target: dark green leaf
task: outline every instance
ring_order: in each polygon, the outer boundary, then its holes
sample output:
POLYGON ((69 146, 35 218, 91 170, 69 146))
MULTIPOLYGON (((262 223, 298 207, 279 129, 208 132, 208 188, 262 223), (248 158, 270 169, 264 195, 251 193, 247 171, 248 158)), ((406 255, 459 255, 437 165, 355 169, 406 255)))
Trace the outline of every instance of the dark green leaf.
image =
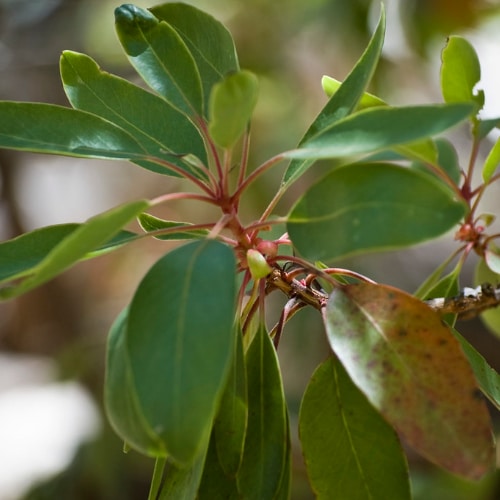
POLYGON ((308 259, 326 261, 350 254, 378 250, 386 250, 411 245, 436 237, 453 227, 465 213, 466 205, 455 199, 453 193, 442 183, 428 174, 390 164, 376 164, 349 165, 335 169, 308 190, 292 209, 287 224, 289 235, 298 251, 308 259))
POLYGON ((490 418, 484 400, 479 396, 475 377, 460 345, 439 315, 418 299, 392 287, 365 283, 356 285, 348 285, 332 291, 324 313, 324 320, 330 344, 353 381, 408 444, 428 459, 453 473, 472 479, 478 479, 493 467, 495 454, 490 418))
MULTIPOLYGON (((171 230, 180 227, 187 228, 185 227, 193 224, 173 221, 168 221, 158 218, 147 213, 143 213, 138 216, 138 221, 142 229, 146 232, 150 232, 166 230, 171 230)), ((162 240, 187 240, 205 238, 209 232, 206 230, 183 230, 181 231, 169 232, 166 234, 161 234, 155 235, 155 238, 162 240)))
POLYGON ((21 249, 26 259, 33 247, 33 243, 41 239, 46 240, 43 244, 43 255, 35 250, 36 261, 29 262, 29 258, 22 271, 19 266, 16 272, 26 278, 15 285, 0 290, 0 298, 6 299, 20 295, 51 279, 84 258, 90 253, 106 247, 106 243, 119 234, 121 228, 149 206, 149 201, 141 200, 119 206, 96 216, 81 224, 58 241, 62 235, 57 231, 42 231, 33 235, 22 237, 7 247, 7 255, 15 248, 21 249))
POLYGON ((95 115, 82 111, 54 105, 39 103, 8 102, 2 101, 0 105, 0 148, 11 149, 78 157, 114 159, 138 159, 144 156, 145 152, 138 142, 129 134, 117 126, 95 115))
POLYGON ((466 119, 474 109, 469 103, 455 104, 400 107, 396 108, 386 107, 376 107, 363 110, 338 121, 330 126, 321 130, 318 134, 302 143, 299 148, 285 153, 287 157, 296 159, 311 160, 346 157, 362 155, 384 149, 406 144, 438 134, 466 119))
POLYGON ((210 96, 209 109, 210 122, 209 123, 209 131, 211 136, 217 145, 224 148, 229 148, 239 139, 247 127, 257 101, 258 91, 258 81, 255 75, 248 71, 243 70, 227 76, 222 80, 214 85, 210 96))
MULTIPOLYGON (((61 74, 66 94, 73 107, 99 116, 116 124, 135 138, 149 155, 169 161, 185 169, 186 165, 182 159, 182 155, 193 154, 206 162, 206 155, 203 141, 197 129, 187 117, 164 100, 138 87, 123 79, 100 70, 95 61, 85 55, 69 51, 64 51, 60 62, 61 74)), ((159 173, 172 174, 169 170, 162 166, 149 162, 139 162, 139 164, 159 173)))
POLYGON ((248 349, 246 356, 249 412, 248 417, 248 424, 242 463, 237 478, 239 491, 243 498, 250 500, 273 499, 279 490, 283 479, 287 477, 286 467, 289 462, 287 455, 289 448, 287 442, 288 433, 287 429, 288 421, 279 365, 274 346, 265 329, 261 324, 248 349))
POLYGON ((495 128, 500 127, 500 118, 495 118, 491 119, 486 119, 478 120, 477 127, 476 131, 478 139, 483 139, 495 128))
POLYGON ((177 31, 190 51, 196 63, 201 77, 205 106, 205 116, 208 117, 208 106, 209 98, 213 85, 228 74, 238 71, 239 67, 234 42, 230 33, 223 24, 208 14, 190 5, 172 2, 174 3, 165 3, 149 9, 158 19, 165 21, 177 31))
MULTIPOLYGON (((361 100, 368 85, 375 71, 382 49, 385 32, 385 11, 382 4, 380 19, 376 29, 367 47, 361 57, 345 80, 336 91, 302 138, 299 144, 300 148, 307 142, 313 139, 336 122, 343 119, 355 110, 361 100)), ((282 182, 282 186, 290 185, 306 171, 314 163, 314 158, 298 158, 292 161, 285 172, 282 182)))
POLYGON ((181 465, 192 463, 208 440, 213 421, 224 387, 233 351, 236 284, 235 280, 236 266, 234 254, 228 246, 213 240, 204 240, 190 243, 178 248, 161 258, 150 270, 140 284, 131 303, 127 331, 127 346, 138 400, 146 419, 163 440, 169 456, 181 465))
POLYGON ((438 152, 438 156, 437 163, 448 175, 453 182, 457 185, 459 184, 461 176, 461 169, 457 152, 452 143, 446 139, 442 138, 437 138, 435 142, 438 152))
POLYGON ((389 491, 392 498, 402 500, 411 499, 406 459, 395 431, 389 425, 376 411, 349 378, 342 366, 336 359, 330 358, 321 364, 314 373, 304 395, 300 411, 300 420, 299 429, 302 448, 311 485, 318 499, 330 500, 334 498, 354 500, 374 499, 386 500, 389 491))
POLYGON ((150 12, 130 4, 125 4, 115 10, 116 30, 120 41, 131 62, 148 85, 162 96, 171 104, 190 116, 201 116, 203 108, 203 99, 200 76, 198 69, 192 55, 184 42, 175 29, 165 22, 161 22, 150 12))

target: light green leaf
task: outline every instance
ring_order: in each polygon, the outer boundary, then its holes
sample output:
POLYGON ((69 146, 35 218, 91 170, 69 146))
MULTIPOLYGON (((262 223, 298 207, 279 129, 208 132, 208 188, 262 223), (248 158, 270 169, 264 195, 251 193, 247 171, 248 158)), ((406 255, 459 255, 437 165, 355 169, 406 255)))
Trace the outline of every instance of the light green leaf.
POLYGON ((145 151, 132 136, 119 127, 95 115, 82 111, 49 104, 38 103, 10 102, 0 101, 0 148, 88 158, 123 159, 139 159, 145 155, 145 151))
MULTIPOLYGON (((311 125, 299 143, 300 148, 307 142, 315 138, 334 123, 343 119, 355 110, 363 96, 366 89, 375 71, 382 49, 385 32, 385 11, 382 4, 379 23, 366 49, 352 70, 311 125)), ((292 161, 285 172, 282 182, 283 188, 289 185, 299 178, 313 163, 315 158, 309 157, 296 157, 297 159, 292 161)))
POLYGON ((475 101, 481 108, 483 104, 479 95, 474 93, 474 88, 481 78, 481 73, 480 64, 476 53, 470 42, 459 36, 450 36, 442 53, 441 80, 441 87, 444 100, 449 103, 460 102, 475 101))
POLYGON ((227 246, 214 240, 204 240, 190 243, 178 248, 162 257, 149 271, 141 282, 131 303, 127 328, 127 345, 136 393, 145 418, 162 439, 170 457, 180 465, 191 464, 208 440, 212 425, 224 387, 233 352, 236 285, 236 264, 233 251, 227 246))
POLYGON ((351 164, 337 168, 307 190, 292 209, 287 222, 288 233, 296 249, 309 260, 327 261, 347 255, 369 251, 392 249, 411 245, 434 238, 448 230, 463 217, 466 207, 464 203, 455 199, 453 193, 442 183, 428 174, 390 164, 351 164))
POLYGON ((175 29, 165 22, 161 22, 150 12, 130 4, 125 4, 115 9, 116 30, 120 41, 131 63, 149 86, 174 106, 188 115, 194 117, 202 115, 203 103, 200 75, 192 55, 184 42, 175 29))
POLYGON ((499 138, 489 152, 487 157, 483 166, 482 173, 483 180, 485 183, 489 182, 492 176, 500 163, 500 138, 499 138))
MULTIPOLYGON (((86 55, 68 51, 64 51, 60 61, 61 74, 66 94, 73 107, 99 116, 116 124, 135 138, 149 155, 163 159, 196 173, 196 169, 187 166, 183 160, 183 155, 192 154, 206 162, 206 155, 203 141, 198 130, 186 116, 163 99, 134 85, 123 79, 100 70, 96 62, 86 55)), ((179 175, 159 165, 151 162, 138 161, 140 165, 156 172, 172 175, 179 175)))
POLYGON ((239 66, 234 42, 230 33, 223 24, 210 15, 191 5, 172 2, 156 6, 149 9, 157 18, 168 23, 176 30, 190 51, 196 63, 201 78, 205 107, 205 117, 208 117, 208 103, 213 85, 219 81, 228 74, 233 73, 239 70, 239 66))
MULTIPOLYGON (((372 107, 381 106, 386 106, 388 105, 385 101, 378 97, 374 95, 364 91, 361 98, 358 103, 357 108, 359 110, 372 107)), ((322 87, 326 95, 330 98, 338 91, 342 84, 342 82, 331 77, 327 75, 323 76, 321 81, 322 87)))
POLYGON ((411 498, 406 459, 396 434, 389 424, 380 416, 350 379, 339 361, 330 357, 316 369, 304 394, 301 406, 299 420, 299 432, 307 470, 311 485, 318 499, 329 500, 333 498, 386 500, 389 490, 391 497, 402 500, 411 498))
POLYGON ((464 103, 458 104, 415 106, 394 108, 388 107, 381 107, 369 108, 349 116, 324 129, 315 136, 303 142, 299 148, 285 153, 285 157, 307 160, 311 160, 357 156, 417 141, 440 133, 466 119, 471 113, 473 109, 472 105, 464 103))
POLYGON ((50 239, 46 242, 43 255, 38 254, 37 261, 29 268, 22 269, 23 280, 11 286, 0 290, 0 298, 5 299, 15 297, 32 289, 51 279, 73 265, 78 261, 86 257, 88 253, 95 251, 118 234, 124 226, 149 206, 149 201, 141 200, 121 205, 90 219, 85 223, 80 225, 54 245, 55 241, 52 239, 56 233, 41 232, 29 238, 22 239, 14 244, 14 248, 24 247, 25 251, 29 252, 37 238, 45 239, 48 235, 50 239))
POLYGON ((249 500, 273 499, 281 486, 283 478, 287 477, 286 467, 289 462, 286 455, 289 449, 287 442, 288 433, 287 428, 288 423, 286 407, 279 365, 274 346, 265 328, 261 325, 248 349, 246 356, 248 396, 249 411, 248 416, 248 424, 242 463, 237 478, 239 492, 242 497, 249 500))
MULTIPOLYGON (((143 213, 138 216, 138 221, 142 229, 146 232, 150 232, 168 230, 192 225, 191 223, 187 223, 174 221, 167 221, 156 217, 147 213, 143 213)), ((205 237, 209 234, 207 230, 181 230, 183 231, 170 232, 164 235, 160 234, 153 236, 160 240, 185 240, 200 239, 205 237)))
POLYGON ((243 70, 226 76, 222 81, 215 84, 210 95, 209 112, 210 119, 209 124, 209 131, 213 139, 218 146, 225 148, 231 147, 241 136, 247 127, 257 101, 258 91, 258 79, 253 73, 243 70))
POLYGON ((421 301, 397 289, 387 286, 363 283, 335 289, 330 295, 324 314, 324 320, 330 344, 351 378, 373 405, 399 433, 403 440, 428 459, 451 472, 470 479, 478 479, 494 467, 495 451, 490 419, 485 403, 478 395, 477 383, 471 368, 458 342, 440 316, 421 301))

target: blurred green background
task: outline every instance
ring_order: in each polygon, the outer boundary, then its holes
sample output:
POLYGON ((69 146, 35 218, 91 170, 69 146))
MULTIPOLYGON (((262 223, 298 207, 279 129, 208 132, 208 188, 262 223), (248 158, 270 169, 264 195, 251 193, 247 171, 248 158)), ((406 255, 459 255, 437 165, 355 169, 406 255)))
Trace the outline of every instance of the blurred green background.
MULTIPOLYGON (((142 242, 91 262, 83 263, 54 281, 17 300, 0 306, 0 371, 6 378, 0 388, 0 428, 2 424, 1 395, 17 385, 9 386, 5 360, 36 359, 53 370, 52 382, 79 381, 93 400, 100 423, 92 438, 79 446, 64 470, 33 485, 26 477, 22 494, 1 492, 2 474, 8 474, 0 465, 0 498, 92 500, 146 498, 153 462, 134 453, 123 454, 121 441, 112 433, 102 414, 102 391, 106 335, 113 318, 129 300, 139 280, 155 259, 169 248, 166 243, 142 242)), ((226 24, 236 40, 241 66, 259 74, 261 93, 253 125, 251 162, 254 166, 283 149, 292 148, 326 101, 319 82, 325 73, 342 81, 363 50, 379 15, 380 2, 367 0, 202 0, 189 2, 212 14, 226 24)), ((0 0, 0 99, 67 104, 59 79, 58 60, 64 48, 84 52, 95 58, 104 69, 137 81, 119 46, 114 31, 113 10, 123 2, 112 0, 0 0)), ((463 34, 474 43, 482 60, 487 113, 500 117, 500 72, 497 65, 500 52, 500 10, 499 1, 461 0, 386 0, 388 23, 386 48, 371 91, 395 105, 439 101, 439 55, 448 34, 463 34)), ((0 150, 0 238, 6 239, 42 225, 81 220, 126 200, 182 189, 182 181, 157 176, 125 163, 44 157, 0 150)), ((279 349, 294 430, 302 392, 314 368, 329 353, 315 311, 304 311, 291 322, 279 349)), ((416 250, 360 258, 342 263, 379 281, 412 291, 449 252, 453 237, 447 239, 416 250)), ((500 498, 499 478, 495 473, 477 485, 457 480, 410 454, 415 498, 430 500, 484 500, 500 498)), ((246 197, 244 207, 249 220, 261 211, 270 199, 283 171, 278 169, 265 176, 246 197)), ((476 319, 459 327, 494 366, 500 369, 498 342, 476 319)), ((23 442, 27 432, 20 423, 8 430, 15 442, 1 457, 23 453, 27 464, 38 441, 23 442)), ((299 450, 295 447, 293 500, 312 499, 299 450)), ((283 215, 302 188, 323 172, 326 164, 318 165, 282 202, 277 211, 283 215)), ((196 207, 177 202, 159 216, 203 219, 196 207)), ((44 432, 34 407, 22 420, 39 434, 44 432)), ((454 139, 467 156, 466 136, 459 133, 454 139)), ((499 213, 498 191, 490 201, 490 211, 499 213)), ((137 6, 148 7, 156 2, 136 1, 137 6)), ((282 303, 281 297, 272 297, 276 310, 282 303)), ((466 274, 463 285, 471 285, 472 276, 466 274)))

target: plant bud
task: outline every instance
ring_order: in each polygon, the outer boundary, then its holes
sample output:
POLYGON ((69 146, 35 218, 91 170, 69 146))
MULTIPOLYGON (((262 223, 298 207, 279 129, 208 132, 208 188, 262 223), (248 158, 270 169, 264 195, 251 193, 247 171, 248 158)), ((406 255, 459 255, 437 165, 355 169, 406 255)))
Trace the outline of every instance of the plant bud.
POLYGON ((253 249, 249 249, 246 254, 248 266, 253 279, 255 280, 266 277, 272 270, 271 266, 267 262, 265 257, 257 250, 253 249))

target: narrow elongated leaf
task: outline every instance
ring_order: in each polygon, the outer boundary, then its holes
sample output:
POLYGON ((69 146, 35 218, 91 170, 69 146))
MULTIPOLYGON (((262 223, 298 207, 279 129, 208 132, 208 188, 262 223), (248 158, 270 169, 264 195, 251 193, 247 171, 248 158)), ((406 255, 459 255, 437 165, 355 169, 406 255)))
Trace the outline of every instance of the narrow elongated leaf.
MULTIPOLYGON (((124 226, 149 206, 149 201, 141 200, 122 205, 89 219, 86 223, 80 225, 54 246, 34 265, 29 269, 29 273, 25 279, 14 285, 0 290, 0 298, 5 299, 17 296, 30 290, 51 279, 73 265, 78 261, 86 257, 88 253, 96 250, 119 233, 124 226)), ((27 243, 32 244, 29 239, 21 240, 23 246, 27 243)), ((28 274, 23 271, 23 275, 28 274)))
POLYGON ((116 30, 120 41, 131 62, 147 84, 170 103, 190 116, 201 116, 203 107, 203 97, 202 93, 200 75, 192 55, 184 42, 175 29, 165 22, 161 22, 150 12, 130 4, 125 4, 115 10, 116 30))
POLYGON ((181 465, 191 464, 208 440, 213 421, 224 387, 233 350, 236 287, 235 282, 236 264, 232 249, 212 239, 190 243, 174 250, 163 257, 152 267, 140 284, 131 302, 127 330, 127 345, 136 393, 145 417, 164 442, 170 457, 181 465))
POLYGON ((497 168, 500 163, 500 139, 498 139, 488 154, 482 169, 482 175, 484 182, 488 182, 497 168))
POLYGON ((275 494, 279 491, 283 477, 288 477, 285 468, 289 462, 286 455, 288 449, 287 440, 288 433, 287 428, 288 422, 280 371, 275 350, 271 340, 264 327, 261 325, 248 349, 246 356, 249 414, 243 459, 237 478, 239 491, 242 497, 249 500, 260 500, 266 498, 275 498, 275 494))
POLYGON ((211 136, 219 147, 227 148, 233 145, 241 136, 247 127, 257 101, 258 89, 258 81, 255 75, 248 71, 243 70, 226 76, 223 80, 214 85, 210 96, 209 109, 210 118, 209 129, 211 136))
POLYGON ((317 368, 308 385, 301 404, 299 429, 302 448, 311 485, 318 499, 344 498, 351 500, 375 499, 386 500, 388 491, 392 497, 402 500, 411 499, 406 459, 395 431, 370 404, 365 397, 353 383, 338 360, 330 357, 317 368))
POLYGON ((324 312, 324 320, 330 344, 354 382, 388 421, 413 448, 433 462, 454 473, 477 480, 493 466, 495 453, 490 420, 485 404, 478 390, 474 375, 457 340, 438 315, 422 302, 399 290, 386 286, 369 284, 347 285, 332 292, 324 312))
MULTIPOLYGON (((193 154, 206 163, 206 155, 203 141, 198 130, 186 116, 163 99, 134 85, 123 79, 100 70, 95 61, 86 55, 68 51, 64 51, 60 61, 61 74, 66 94, 73 107, 81 110, 90 112, 114 123, 131 134, 141 145, 148 154, 171 162, 185 169, 186 165, 182 160, 182 155, 193 154)), ((159 173, 172 174, 172 171, 151 162, 139 162, 139 164, 159 173)))
POLYGON ((104 388, 104 401, 107 418, 115 431, 125 442, 129 446, 147 455, 154 456, 166 456, 166 451, 162 441, 146 420, 137 399, 133 382, 126 342, 126 327, 128 310, 124 310, 116 319, 110 331, 107 344, 106 365, 104 388))
POLYGON ((87 158, 124 159, 138 159, 144 156, 145 151, 132 136, 119 127, 95 115, 82 111, 49 104, 39 103, 11 102, 2 101, 0 105, 0 148, 19 150, 87 158))
POLYGON ((459 36, 450 36, 442 53, 441 80, 441 86, 442 92, 445 102, 459 102, 476 101, 482 108, 481 96, 474 94, 474 88, 481 78, 481 72, 479 60, 475 51, 471 44, 466 40, 459 36))
POLYGON ((452 228, 464 215, 466 208, 465 204, 455 199, 454 195, 444 184, 428 174, 412 169, 408 169, 389 164, 351 164, 335 169, 308 190, 292 209, 288 218, 287 227, 291 240, 299 252, 310 260, 328 261, 345 255, 369 251, 398 248, 418 243, 435 237, 452 228))
MULTIPOLYGON (((381 106, 386 106, 388 105, 385 101, 378 97, 368 92, 364 92, 361 97, 358 103, 357 108, 359 110, 372 107, 381 106)), ((331 77, 327 75, 323 76, 321 81, 323 89, 326 95, 330 98, 338 91, 342 84, 342 82, 331 77)))
POLYGON ((455 104, 397 107, 377 107, 365 109, 347 117, 322 130, 318 134, 302 143, 299 148, 285 153, 286 157, 307 160, 312 160, 363 155, 380 150, 402 145, 433 136, 442 132, 468 118, 473 110, 473 106, 467 103, 455 104))
MULTIPOLYGON (((172 221, 168 221, 158 218, 147 213, 143 213, 139 215, 138 220, 141 227, 145 232, 152 232, 166 230, 173 230, 173 229, 192 225, 191 223, 187 223, 172 221)), ((184 230, 180 231, 170 232, 166 234, 161 234, 155 235, 155 238, 162 240, 183 240, 200 239, 206 237, 209 232, 206 230, 184 230)))
MULTIPOLYGON (((300 148, 307 142, 313 139, 324 130, 336 122, 343 119, 355 110, 361 100, 368 85, 375 71, 382 49, 385 32, 385 11, 382 4, 379 23, 366 49, 350 73, 330 99, 318 116, 311 125, 299 143, 300 148)), ((300 177, 314 162, 314 157, 294 157, 298 159, 292 161, 285 172, 282 182, 283 187, 288 186, 300 177)))
POLYGON ((208 106, 209 98, 213 85, 229 74, 239 70, 239 66, 234 42, 230 33, 223 24, 210 15, 191 5, 172 2, 153 7, 149 10, 159 19, 168 23, 177 31, 190 51, 195 61, 201 77, 205 106, 205 117, 208 117, 208 106))

